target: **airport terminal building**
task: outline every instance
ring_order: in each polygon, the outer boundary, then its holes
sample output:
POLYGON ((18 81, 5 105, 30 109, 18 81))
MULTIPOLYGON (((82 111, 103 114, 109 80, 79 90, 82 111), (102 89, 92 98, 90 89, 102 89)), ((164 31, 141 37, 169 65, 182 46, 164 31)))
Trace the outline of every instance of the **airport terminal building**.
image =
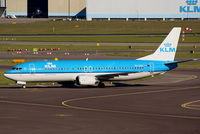
POLYGON ((143 20, 152 19, 164 19, 162 20, 171 19, 200 19, 200 0, 57 0, 59 1, 53 0, 0 0, 0 7, 2 16, 12 15, 37 18, 60 17, 80 17, 85 18, 88 20, 103 20, 122 19, 126 20, 137 19, 145 19, 143 20))

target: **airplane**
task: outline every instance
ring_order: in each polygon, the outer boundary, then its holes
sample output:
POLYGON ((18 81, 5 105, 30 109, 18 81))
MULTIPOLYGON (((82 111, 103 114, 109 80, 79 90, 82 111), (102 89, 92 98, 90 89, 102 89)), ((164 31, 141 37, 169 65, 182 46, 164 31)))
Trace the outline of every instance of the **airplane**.
POLYGON ((168 35, 154 53, 134 60, 85 60, 63 61, 36 61, 23 63, 15 66, 12 69, 5 72, 4 76, 10 79, 15 81, 19 84, 24 88, 26 88, 26 82, 57 82, 66 86, 78 85, 83 86, 97 86, 101 88, 105 87, 104 81, 118 81, 131 80, 143 78, 156 75, 158 74, 162 74, 173 69, 177 67, 179 63, 184 62, 190 61, 191 60, 183 61, 174 61, 175 56, 180 35, 181 31, 181 27, 174 27, 168 35))

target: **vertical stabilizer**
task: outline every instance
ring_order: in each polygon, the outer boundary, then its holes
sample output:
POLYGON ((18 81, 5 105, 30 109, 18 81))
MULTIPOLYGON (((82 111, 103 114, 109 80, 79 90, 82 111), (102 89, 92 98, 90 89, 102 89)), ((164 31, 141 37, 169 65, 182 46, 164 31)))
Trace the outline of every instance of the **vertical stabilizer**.
POLYGON ((181 31, 181 28, 180 27, 176 27, 171 30, 171 31, 159 47, 153 54, 137 59, 138 60, 148 60, 165 61, 174 61, 175 56, 176 52, 179 39, 181 31))

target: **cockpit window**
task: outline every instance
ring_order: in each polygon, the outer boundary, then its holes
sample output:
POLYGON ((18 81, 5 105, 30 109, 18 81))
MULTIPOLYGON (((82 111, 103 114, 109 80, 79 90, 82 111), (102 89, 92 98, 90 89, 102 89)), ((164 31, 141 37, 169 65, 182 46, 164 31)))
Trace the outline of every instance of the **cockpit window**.
POLYGON ((15 67, 11 69, 16 70, 22 70, 22 68, 20 67, 15 68, 15 67))

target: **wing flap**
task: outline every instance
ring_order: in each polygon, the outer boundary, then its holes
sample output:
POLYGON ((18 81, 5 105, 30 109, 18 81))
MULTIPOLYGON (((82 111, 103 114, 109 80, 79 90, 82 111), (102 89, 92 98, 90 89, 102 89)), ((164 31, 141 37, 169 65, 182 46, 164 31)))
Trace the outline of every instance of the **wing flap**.
POLYGON ((95 77, 100 80, 107 80, 115 77, 122 76, 127 76, 132 73, 136 73, 134 72, 123 72, 121 73, 114 73, 110 74, 96 75, 95 77))

